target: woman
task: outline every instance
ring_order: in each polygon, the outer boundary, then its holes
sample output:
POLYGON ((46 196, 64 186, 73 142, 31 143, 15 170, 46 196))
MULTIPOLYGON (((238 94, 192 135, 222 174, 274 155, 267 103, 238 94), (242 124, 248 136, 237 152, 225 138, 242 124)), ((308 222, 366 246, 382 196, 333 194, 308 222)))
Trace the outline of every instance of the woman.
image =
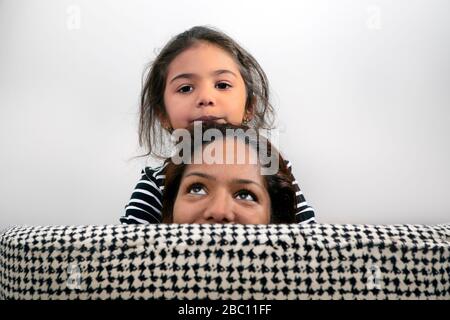
POLYGON ((200 141, 198 136, 199 132, 193 125, 187 129, 187 134, 183 134, 183 142, 177 145, 178 154, 182 155, 183 161, 174 161, 180 158, 172 157, 167 165, 163 201, 162 217, 164 223, 229 223, 250 224, 295 223, 296 190, 292 184, 292 178, 282 157, 267 139, 253 131, 249 134, 250 128, 242 125, 221 124, 213 122, 203 122, 200 141), (276 168, 269 174, 264 174, 275 162, 276 168), (265 163, 268 155, 271 163, 265 163), (206 161, 190 161, 201 159, 206 161))

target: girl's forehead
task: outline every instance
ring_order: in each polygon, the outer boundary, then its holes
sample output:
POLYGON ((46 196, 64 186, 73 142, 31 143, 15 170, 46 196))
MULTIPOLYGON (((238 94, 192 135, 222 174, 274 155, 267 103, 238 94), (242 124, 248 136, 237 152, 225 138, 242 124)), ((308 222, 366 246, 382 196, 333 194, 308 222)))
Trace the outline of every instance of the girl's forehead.
POLYGON ((190 73, 194 73, 202 70, 207 71, 213 71, 223 69, 233 69, 230 71, 239 72, 239 68, 234 59, 229 53, 217 45, 205 42, 199 42, 183 51, 175 57, 169 65, 168 73, 183 72, 190 73))

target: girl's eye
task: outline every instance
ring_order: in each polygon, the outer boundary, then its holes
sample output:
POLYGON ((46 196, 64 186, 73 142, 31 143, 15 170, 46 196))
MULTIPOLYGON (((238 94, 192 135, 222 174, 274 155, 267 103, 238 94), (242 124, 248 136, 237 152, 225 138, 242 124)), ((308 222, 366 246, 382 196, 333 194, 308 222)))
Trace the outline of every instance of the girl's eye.
MULTIPOLYGON (((180 93, 188 93, 192 91, 193 89, 193 87, 189 85, 184 85, 186 86, 182 86, 178 91, 180 93)), ((231 85, 225 82, 221 82, 216 85, 219 89, 224 90, 232 87, 231 86, 231 85)))
POLYGON ((189 90, 189 88, 192 88, 192 86, 184 86, 182 87, 178 90, 178 92, 183 93, 187 93, 193 90, 189 90), (187 88, 188 90, 186 91, 187 88))
POLYGON ((193 184, 188 188, 188 192, 191 194, 199 195, 202 194, 206 194, 206 193, 204 189, 203 185, 199 184, 193 184))
POLYGON ((219 82, 217 86, 222 86, 218 88, 221 89, 226 89, 230 87, 231 89, 231 85, 227 84, 229 83, 223 82, 219 82))
POLYGON ((238 192, 236 196, 239 200, 252 201, 257 201, 257 200, 256 196, 252 193, 246 190, 242 190, 238 192))

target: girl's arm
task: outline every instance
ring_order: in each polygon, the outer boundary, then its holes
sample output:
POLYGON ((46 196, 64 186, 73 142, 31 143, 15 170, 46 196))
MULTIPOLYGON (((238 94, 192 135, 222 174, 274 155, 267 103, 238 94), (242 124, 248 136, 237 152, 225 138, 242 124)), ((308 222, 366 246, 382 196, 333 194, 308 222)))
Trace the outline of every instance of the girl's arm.
POLYGON ((308 204, 306 200, 302 191, 301 191, 297 181, 292 173, 292 164, 287 160, 285 160, 286 165, 288 168, 293 180, 293 184, 296 190, 296 203, 297 208, 296 215, 296 221, 300 224, 315 223, 315 216, 314 209, 310 206, 308 204))
POLYGON ((164 170, 166 163, 160 167, 154 168, 146 167, 141 172, 141 178, 138 182, 127 205, 125 207, 125 215, 120 218, 120 222, 124 224, 138 224, 159 223, 161 222, 162 196, 163 188, 165 179, 164 170))

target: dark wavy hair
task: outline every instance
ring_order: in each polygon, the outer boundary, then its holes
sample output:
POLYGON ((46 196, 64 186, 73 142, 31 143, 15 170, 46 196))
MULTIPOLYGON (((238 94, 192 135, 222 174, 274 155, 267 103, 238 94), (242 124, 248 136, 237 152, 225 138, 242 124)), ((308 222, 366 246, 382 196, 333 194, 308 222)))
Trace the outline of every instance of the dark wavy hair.
MULTIPOLYGON (((278 158, 278 169, 276 173, 271 175, 262 175, 264 183, 269 195, 271 202, 271 206, 270 223, 274 224, 289 223, 295 223, 296 199, 296 190, 293 185, 293 177, 290 173, 283 158, 275 147, 262 135, 254 130, 256 139, 252 139, 245 135, 237 134, 234 136, 255 149, 258 155, 261 148, 266 152, 267 156, 278 158)), ((162 219, 162 223, 173 223, 173 210, 183 175, 188 165, 184 163, 176 164, 169 157, 165 171, 165 183, 163 196, 162 219)), ((234 132, 245 132, 250 128, 244 125, 220 124, 212 122, 204 122, 202 125, 202 138, 205 131, 211 129, 215 129, 219 130, 223 137, 226 137, 230 129, 234 132)), ((201 144, 196 144, 194 138, 194 127, 193 125, 188 128, 190 140, 190 156, 192 157, 200 147, 205 146, 214 141, 214 139, 211 140, 201 139, 201 144)), ((259 164, 263 167, 268 167, 268 165, 259 164)))
POLYGON ((232 39, 224 33, 212 27, 202 26, 196 26, 173 37, 161 50, 154 61, 150 63, 144 72, 142 79, 142 87, 140 103, 139 130, 139 145, 146 148, 148 152, 140 157, 152 155, 159 159, 165 157, 160 152, 169 131, 162 126, 162 120, 168 120, 164 102, 164 95, 169 65, 179 54, 200 42, 206 42, 218 46, 229 54, 236 63, 244 80, 247 93, 245 111, 252 107, 253 115, 249 125, 256 129, 272 129, 274 117, 274 110, 269 100, 269 88, 267 76, 255 58, 232 39))

